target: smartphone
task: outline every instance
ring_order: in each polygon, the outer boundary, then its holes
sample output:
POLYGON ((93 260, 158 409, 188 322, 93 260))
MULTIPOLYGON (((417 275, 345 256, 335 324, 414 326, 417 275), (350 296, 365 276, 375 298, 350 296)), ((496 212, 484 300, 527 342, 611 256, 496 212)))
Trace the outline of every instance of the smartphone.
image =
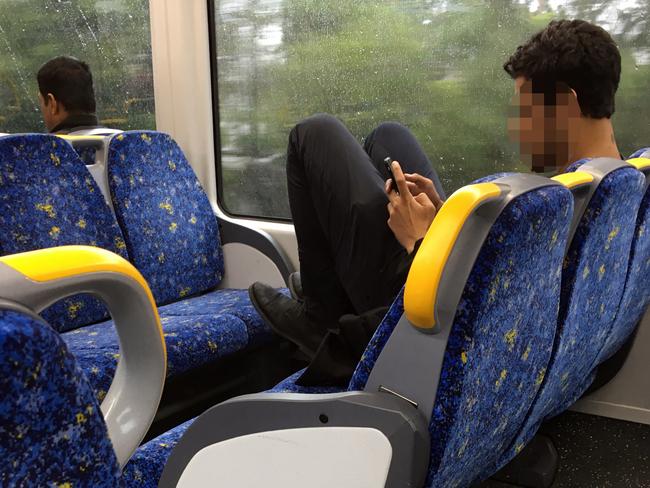
POLYGON ((391 157, 386 157, 384 160, 384 164, 387 171, 387 173, 390 177, 391 181, 390 190, 388 191, 395 191, 399 196, 399 191, 398 191, 395 178, 392 169, 391 165, 393 161, 391 157))

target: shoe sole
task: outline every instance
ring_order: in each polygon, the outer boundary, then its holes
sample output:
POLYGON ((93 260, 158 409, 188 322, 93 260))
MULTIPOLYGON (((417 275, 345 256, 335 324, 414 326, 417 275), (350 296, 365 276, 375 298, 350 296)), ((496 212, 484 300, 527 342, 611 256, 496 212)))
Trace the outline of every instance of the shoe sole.
POLYGON ((310 360, 316 356, 316 352, 307 346, 293 338, 289 337, 281 331, 277 330, 274 326, 272 322, 262 309, 252 291, 252 287, 249 287, 248 292, 250 300, 256 311, 275 333, 285 339, 294 344, 298 346, 300 350, 310 358, 310 360))

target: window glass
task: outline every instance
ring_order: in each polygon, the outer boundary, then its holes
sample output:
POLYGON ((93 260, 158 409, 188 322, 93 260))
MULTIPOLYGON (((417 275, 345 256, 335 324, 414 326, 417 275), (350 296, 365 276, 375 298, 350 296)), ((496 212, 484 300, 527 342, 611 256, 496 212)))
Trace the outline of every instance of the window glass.
POLYGON ((0 132, 45 132, 38 104, 36 74, 41 65, 53 57, 61 55, 70 55, 88 63, 93 74, 98 117, 102 125, 122 129, 155 129, 150 27, 148 3, 141 0, 1 0, 0 5, 0 132))
POLYGON ((554 18, 581 18, 600 24, 614 35, 623 56, 623 71, 614 120, 620 149, 626 155, 650 142, 650 125, 645 118, 650 114, 650 3, 641 0, 585 1, 474 0, 458 1, 416 0, 214 0, 215 16, 223 202, 228 210, 237 214, 289 218, 284 165, 288 132, 302 118, 321 111, 337 115, 360 141, 380 122, 390 120, 402 122, 414 132, 436 168, 448 193, 486 174, 509 170, 526 171, 506 133, 508 108, 514 85, 501 66, 516 47, 554 18))

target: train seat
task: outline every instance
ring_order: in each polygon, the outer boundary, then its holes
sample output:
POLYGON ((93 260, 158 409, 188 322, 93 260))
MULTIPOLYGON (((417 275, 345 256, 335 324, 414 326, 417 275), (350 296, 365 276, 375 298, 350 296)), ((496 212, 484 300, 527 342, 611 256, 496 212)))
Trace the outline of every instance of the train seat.
MULTIPOLYGON (((54 136, 38 134, 6 136, 0 142, 0 254, 5 255, 38 249, 71 244, 95 245, 128 258, 123 235, 115 219, 106 205, 96 184, 69 144, 54 136)), ((43 315, 53 327, 62 332, 108 318, 105 307, 97 300, 86 294, 66 299, 44 311, 43 315)))
MULTIPOLYGON (((126 239, 92 176, 69 144, 59 137, 40 134, 5 136, 0 142, 0 251, 3 255, 62 245, 79 244, 98 246, 132 259, 127 247, 126 239)), ((208 313, 181 314, 171 311, 162 318, 169 348, 169 377, 248 348, 250 341, 248 327, 258 333, 260 318, 255 319, 245 290, 223 292, 217 305, 224 305, 228 313, 215 308, 208 313)), ((117 366, 119 354, 115 332, 104 305, 93 297, 82 295, 64 299, 43 312, 43 317, 60 332, 73 353, 77 355, 98 396, 102 398, 117 366)), ((159 290, 165 287, 164 277, 158 274, 159 290)), ((170 256, 170 261, 182 261, 182 256, 170 256)), ((213 244, 218 254, 218 236, 213 244)), ((201 240, 195 233, 191 239, 201 240)), ((213 260, 212 264, 218 268, 218 262, 213 260)), ((176 291, 178 297, 184 290, 176 291)), ((177 247, 172 252, 181 252, 177 247)))
POLYGON ((620 349, 630 336, 641 319, 650 302, 650 290, 647 285, 647 278, 650 274, 650 211, 650 190, 648 186, 650 182, 650 147, 636 153, 628 161, 645 174, 646 182, 646 190, 638 212, 631 248, 626 281, 618 313, 614 324, 599 357, 598 362, 602 363, 620 349))
MULTIPOLYGON (((416 430, 398 442, 390 433, 394 459, 388 471, 388 486, 466 486, 488 465, 493 464, 521 427, 538 389, 549 359, 555 333, 555 316, 559 304, 561 270, 573 208, 570 191, 555 182, 533 175, 515 175, 460 189, 447 201, 433 223, 415 259, 405 287, 376 332, 358 366, 346 392, 323 394, 324 389, 316 389, 317 394, 265 392, 227 401, 139 448, 123 472, 131 487, 155 486, 166 463, 160 486, 173 486, 195 453, 222 441, 252 433, 304 427, 373 427, 386 432, 377 418, 395 410, 416 430), (398 401, 389 407, 381 407, 383 401, 398 401)), ((277 387, 284 391, 292 386, 295 375, 277 387)))
MULTIPOLYGON (((556 177, 559 181, 571 182, 571 174, 579 178, 586 175, 589 179, 573 188, 576 203, 570 240, 562 270, 562 288, 556 336, 549 365, 540 377, 541 387, 527 417, 527 421, 498 464, 499 468, 505 465, 529 443, 543 421, 564 411, 580 397, 593 381, 598 356, 612 327, 622 295, 635 223, 629 216, 637 214, 643 192, 644 179, 642 174, 624 161, 604 158, 577 162, 571 166, 567 174, 556 177)), ((483 474, 491 475, 497 469, 491 468, 483 474)))
POLYGON ((193 316, 226 312, 236 316, 246 324, 251 341, 262 342, 273 337, 272 332, 253 308, 246 290, 217 290, 224 273, 224 262, 217 219, 208 199, 187 159, 175 141, 167 134, 151 131, 127 131, 111 138, 108 149, 107 174, 115 214, 122 230, 131 261, 144 275, 151 287, 163 317, 193 316))
POLYGON ((67 246, 0 257, 0 371, 2 375, 0 379, 0 477, 3 486, 79 486, 110 487, 121 486, 121 470, 145 435, 154 417, 162 392, 165 375, 165 345, 154 301, 145 281, 130 263, 117 255, 95 247, 67 246), (102 297, 114 318, 123 354, 108 394, 100 405, 85 374, 59 334, 36 314, 51 302, 77 293, 82 289, 102 297))
MULTIPOLYGON (((168 355, 167 360, 167 377, 172 378, 245 350, 249 344, 246 326, 242 320, 226 313, 217 313, 210 315, 167 317, 160 316, 168 355)), ((63 334, 63 340, 76 357, 79 364, 86 373, 100 401, 104 399, 115 373, 120 355, 119 344, 113 320, 79 328, 63 334)))
MULTIPOLYGON (((159 307, 159 312, 163 318, 184 317, 190 317, 198 315, 225 314, 235 317, 244 323, 248 338, 247 345, 252 346, 262 344, 269 341, 273 336, 268 325, 263 320, 253 306, 246 290, 234 289, 218 289, 209 291, 201 295, 191 297, 159 307)), ((284 294, 289 292, 283 289, 284 294)))
POLYGON ((0 421, 2 425, 0 432, 0 476, 3 486, 120 486, 120 468, 114 451, 106 432, 106 427, 99 405, 90 385, 60 336, 54 330, 30 315, 0 307, 0 421))

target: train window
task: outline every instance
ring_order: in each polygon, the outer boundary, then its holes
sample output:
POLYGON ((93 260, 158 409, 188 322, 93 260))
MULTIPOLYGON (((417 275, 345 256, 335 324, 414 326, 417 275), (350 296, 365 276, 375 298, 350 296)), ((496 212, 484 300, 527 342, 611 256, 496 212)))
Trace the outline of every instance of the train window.
POLYGON ((554 1, 505 0, 496 2, 417 0, 400 1, 350 0, 215 0, 212 4, 213 53, 218 101, 221 164, 222 202, 232 214, 281 218, 289 218, 284 167, 288 131, 298 120, 315 112, 328 112, 340 117, 360 140, 383 120, 397 120, 411 127, 439 172, 448 193, 476 178, 499 171, 526 170, 506 136, 506 118, 513 87, 501 64, 526 38, 555 18, 583 18, 600 24, 615 36, 624 60, 615 121, 620 148, 625 154, 650 142, 650 99, 647 95, 650 78, 650 33, 648 3, 635 0, 600 2, 586 0, 554 1))
POLYGON ((38 107, 36 73, 41 65, 49 59, 59 55, 71 55, 87 62, 93 73, 98 115, 101 124, 120 129, 155 129, 151 44, 148 2, 137 0, 1 0, 0 5, 0 116, 0 132, 28 132, 45 130, 38 107))

